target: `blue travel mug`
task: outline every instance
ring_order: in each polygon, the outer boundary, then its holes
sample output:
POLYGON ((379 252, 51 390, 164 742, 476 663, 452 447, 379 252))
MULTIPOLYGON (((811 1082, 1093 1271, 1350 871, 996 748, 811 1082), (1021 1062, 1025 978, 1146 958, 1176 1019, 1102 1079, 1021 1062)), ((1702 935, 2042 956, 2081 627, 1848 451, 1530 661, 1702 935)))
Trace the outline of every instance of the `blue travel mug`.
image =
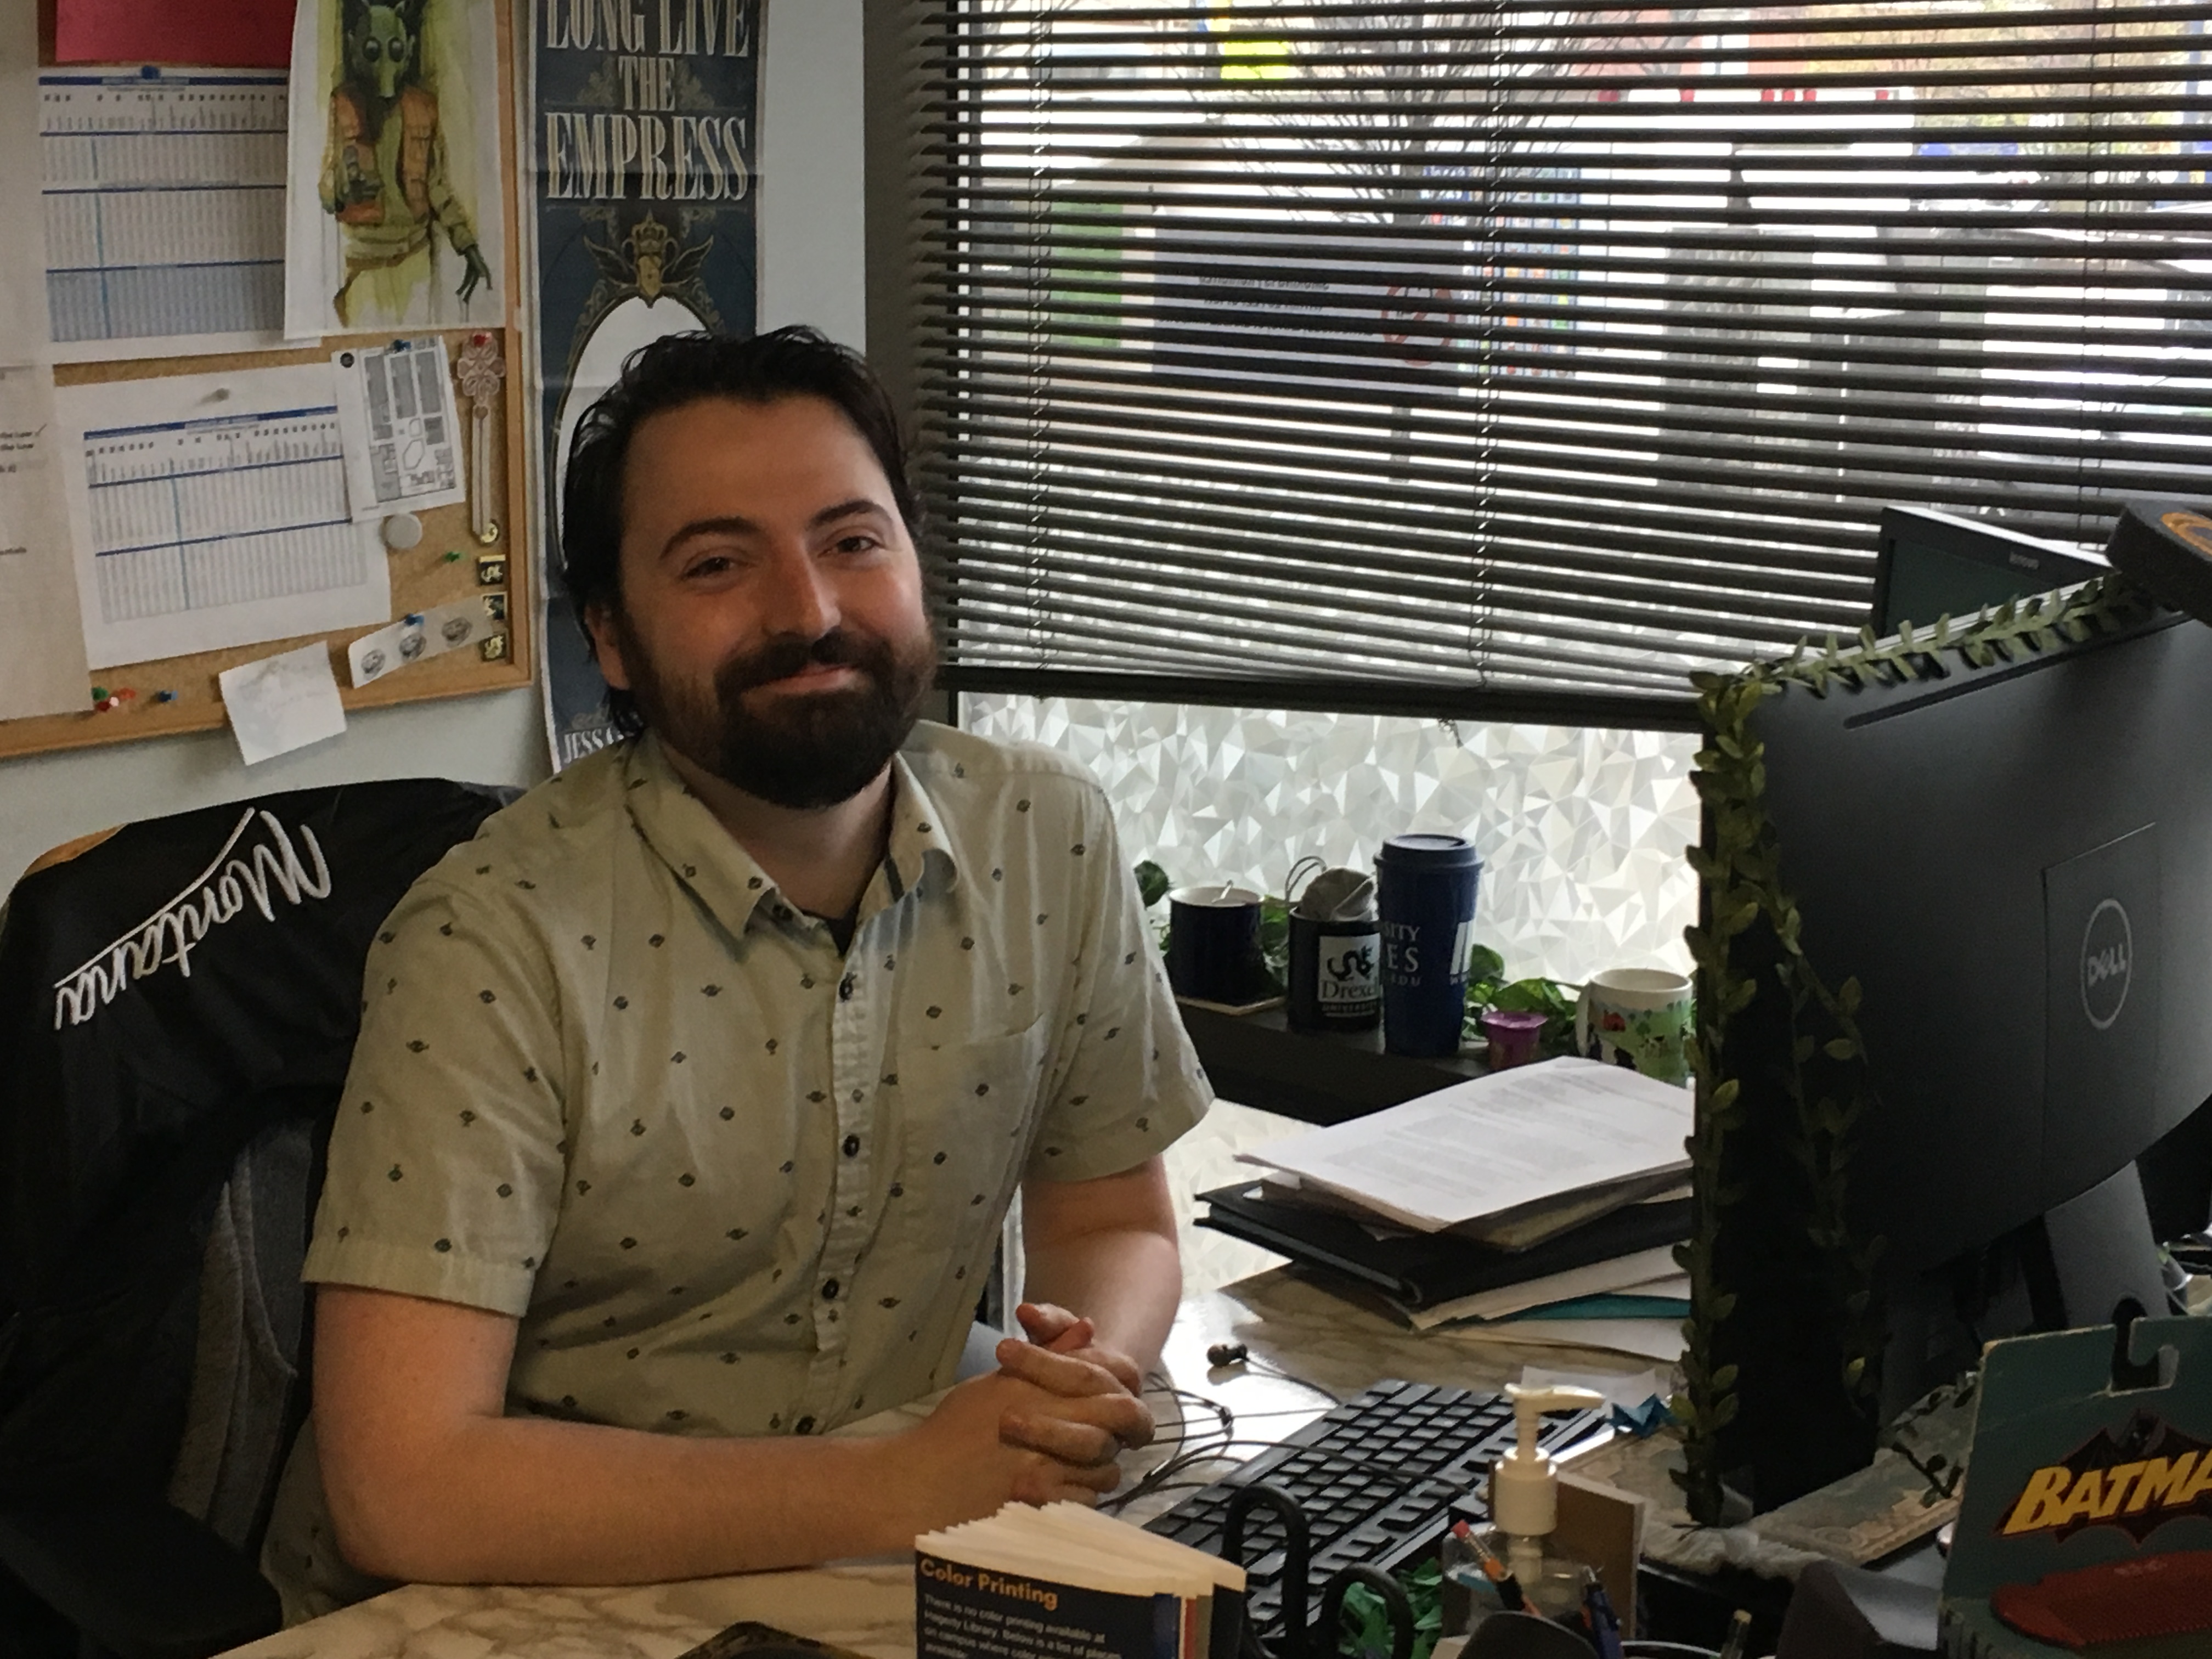
POLYGON ((1392 1054, 1426 1057, 1454 1055, 1460 1048, 1468 955, 1481 866, 1473 844, 1462 836, 1415 832, 1386 840, 1376 860, 1382 945, 1382 1005, 1385 1050, 1392 1054))

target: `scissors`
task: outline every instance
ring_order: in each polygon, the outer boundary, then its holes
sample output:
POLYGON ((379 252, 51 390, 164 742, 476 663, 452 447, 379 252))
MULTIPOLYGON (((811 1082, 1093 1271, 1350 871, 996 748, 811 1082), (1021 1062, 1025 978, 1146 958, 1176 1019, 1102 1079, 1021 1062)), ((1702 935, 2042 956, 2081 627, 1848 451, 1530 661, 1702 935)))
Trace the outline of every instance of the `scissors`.
POLYGON ((1390 1659, 1410 1659, 1415 1638, 1415 1617, 1403 1587, 1382 1570, 1363 1563, 1345 1567, 1331 1577, 1322 1591, 1318 1626, 1310 1626, 1307 1617, 1310 1585, 1310 1533, 1301 1509, 1286 1491, 1269 1482, 1258 1482, 1238 1489, 1231 1499, 1223 1524, 1222 1555, 1229 1562, 1242 1566, 1247 1517, 1257 1508, 1269 1510, 1281 1522, 1285 1534, 1285 1562, 1281 1583, 1282 1631, 1271 1645, 1247 1627, 1243 1644, 1262 1659, 1329 1659, 1339 1645, 1334 1638, 1346 1592, 1357 1583, 1373 1591, 1382 1602, 1391 1632, 1390 1659), (1315 1628, 1323 1633, 1319 1644, 1313 1639, 1315 1628))

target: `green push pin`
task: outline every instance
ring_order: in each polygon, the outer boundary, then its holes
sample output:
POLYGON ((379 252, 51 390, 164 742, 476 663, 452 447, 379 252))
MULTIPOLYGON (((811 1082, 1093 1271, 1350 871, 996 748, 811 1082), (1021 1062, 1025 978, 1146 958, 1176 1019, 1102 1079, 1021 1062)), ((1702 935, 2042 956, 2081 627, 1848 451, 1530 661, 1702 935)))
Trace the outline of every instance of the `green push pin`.
POLYGON ((445 562, 448 563, 458 562, 465 556, 460 550, 447 550, 443 556, 445 562))

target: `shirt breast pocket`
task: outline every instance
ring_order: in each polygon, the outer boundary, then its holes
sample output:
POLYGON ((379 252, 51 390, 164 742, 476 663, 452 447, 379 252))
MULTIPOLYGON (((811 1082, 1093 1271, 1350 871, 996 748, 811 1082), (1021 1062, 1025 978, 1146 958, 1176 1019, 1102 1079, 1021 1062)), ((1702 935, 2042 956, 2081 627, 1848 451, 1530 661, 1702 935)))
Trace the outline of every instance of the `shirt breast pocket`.
POLYGON ((885 1212, 890 1239, 941 1260, 949 1246, 952 1260, 965 1264, 986 1255, 1018 1180, 1036 1123, 1048 1048, 1048 1023, 1041 1018, 1019 1030, 963 1042, 910 1049, 900 1059, 896 1088, 887 1090, 891 1148, 885 1212))

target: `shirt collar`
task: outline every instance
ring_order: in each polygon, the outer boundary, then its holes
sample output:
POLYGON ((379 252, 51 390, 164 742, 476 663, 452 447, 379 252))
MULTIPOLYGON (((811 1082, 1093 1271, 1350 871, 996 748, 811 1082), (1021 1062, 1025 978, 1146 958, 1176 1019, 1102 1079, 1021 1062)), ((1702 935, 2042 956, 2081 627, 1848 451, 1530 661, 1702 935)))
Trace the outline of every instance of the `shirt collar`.
POLYGON ((951 837, 935 805, 904 753, 894 757, 890 828, 884 872, 901 892, 918 888, 934 872, 947 892, 958 883, 958 862, 951 849, 951 837))
MULTIPOLYGON (((733 936, 741 934, 763 904, 787 905, 767 872, 675 772, 657 735, 648 732, 632 745, 623 764, 623 799, 630 817, 651 849, 733 936)), ((890 836, 885 859, 862 902, 863 915, 878 908, 878 889, 894 902, 934 875, 948 890, 957 882, 958 871, 945 825, 904 754, 893 758, 890 836)))

